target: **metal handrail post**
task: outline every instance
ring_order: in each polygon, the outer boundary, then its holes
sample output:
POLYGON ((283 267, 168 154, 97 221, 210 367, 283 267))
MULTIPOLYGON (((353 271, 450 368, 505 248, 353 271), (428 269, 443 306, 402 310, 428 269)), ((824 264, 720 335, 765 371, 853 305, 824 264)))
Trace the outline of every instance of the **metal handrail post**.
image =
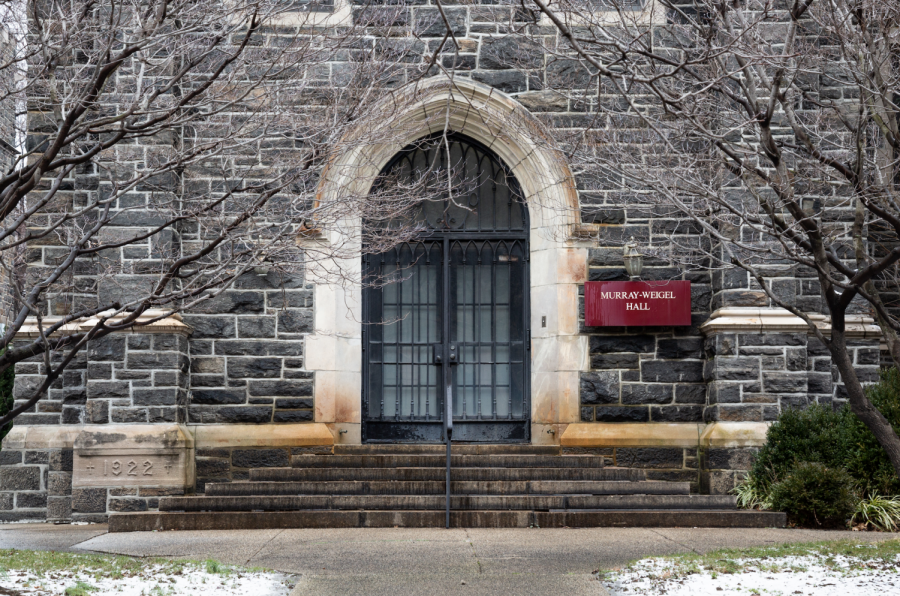
POLYGON ((452 424, 452 389, 448 388, 447 395, 447 404, 445 415, 446 460, 446 488, 445 511, 445 520, 446 528, 450 529, 451 471, 451 446, 452 424))

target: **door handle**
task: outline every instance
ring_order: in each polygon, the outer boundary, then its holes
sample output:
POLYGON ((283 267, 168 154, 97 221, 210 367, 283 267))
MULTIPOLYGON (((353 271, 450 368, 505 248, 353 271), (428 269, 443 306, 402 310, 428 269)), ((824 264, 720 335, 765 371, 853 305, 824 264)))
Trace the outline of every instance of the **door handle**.
MULTIPOLYGON (((444 363, 444 344, 433 344, 433 364, 439 365, 444 363)), ((456 365, 459 361, 457 344, 454 343, 449 345, 448 354, 446 358, 447 365, 456 365)))

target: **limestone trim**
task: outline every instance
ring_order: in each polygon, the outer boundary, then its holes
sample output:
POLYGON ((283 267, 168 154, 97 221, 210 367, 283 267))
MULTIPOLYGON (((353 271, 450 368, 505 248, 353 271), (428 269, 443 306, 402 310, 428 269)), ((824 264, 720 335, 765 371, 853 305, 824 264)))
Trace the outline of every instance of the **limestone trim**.
MULTIPOLYGON (((367 196, 377 175, 393 156, 414 141, 448 127, 454 132, 473 138, 492 150, 509 167, 523 190, 529 208, 532 358, 531 373, 532 424, 557 424, 579 421, 579 372, 588 369, 588 337, 578 335, 578 286, 586 281, 588 249, 572 237, 581 216, 574 178, 563 156, 542 124, 518 102, 490 87, 475 82, 434 77, 427 82, 405 88, 375 107, 376 121, 391 129, 391 143, 365 142, 373 133, 369 130, 356 131, 336 145, 347 150, 332 157, 322 177, 318 194, 321 205, 340 204, 339 196, 367 196)), ((350 256, 334 264, 310 266, 313 279, 322 280, 315 288, 315 332, 306 339, 306 368, 315 372, 315 422, 356 425, 361 424, 362 364, 361 286, 358 282, 360 273, 358 221, 346 221, 343 225, 323 229, 319 235, 298 237, 298 243, 315 250, 316 243, 326 242, 334 246, 351 247, 350 256), (340 268, 341 276, 329 275, 331 266, 340 268)))
POLYGON ((77 437, 84 427, 80 425, 30 425, 26 426, 14 426, 2 441, 2 449, 19 450, 72 449, 77 437))
POLYGON ((111 425, 85 425, 74 441, 72 488, 105 487, 115 488, 132 486, 147 487, 172 487, 182 489, 193 487, 195 482, 194 439, 181 424, 115 424, 111 425))
POLYGON ((626 447, 715 448, 759 447, 765 444, 769 422, 717 422, 712 424, 692 423, 585 423, 569 424, 560 440, 562 447, 601 448, 626 447))
POLYGON ((298 424, 217 424, 188 426, 187 430, 193 437, 197 449, 270 447, 271 448, 286 447, 329 446, 334 445, 334 436, 324 423, 300 423, 298 424))
MULTIPOLYGON (((810 333, 809 326, 804 320, 785 309, 773 308, 732 307, 717 309, 700 328, 701 333, 708 335, 719 333, 749 332, 766 333, 810 333)), ((875 325, 873 318, 859 315, 848 315, 846 319, 846 337, 854 339, 871 339, 883 337, 879 326, 875 325)), ((810 318, 825 335, 831 334, 830 318, 820 314, 810 314, 810 318)))
MULTIPOLYGON (((172 314, 158 321, 148 322, 161 316, 165 311, 150 308, 139 316, 131 328, 115 331, 112 333, 172 334, 179 334, 189 336, 194 330, 183 321, 181 315, 177 313, 172 314)), ((99 324, 101 317, 108 316, 115 311, 109 311, 81 321, 73 321, 62 326, 56 334, 63 335, 68 335, 77 333, 88 332, 99 324)), ((32 339, 40 337, 40 327, 36 317, 28 317, 23 325, 15 335, 15 339, 32 339)), ((42 317, 43 328, 47 328, 59 322, 64 317, 54 316, 42 317)), ((120 314, 106 320, 113 324, 122 320, 126 315, 120 314)))

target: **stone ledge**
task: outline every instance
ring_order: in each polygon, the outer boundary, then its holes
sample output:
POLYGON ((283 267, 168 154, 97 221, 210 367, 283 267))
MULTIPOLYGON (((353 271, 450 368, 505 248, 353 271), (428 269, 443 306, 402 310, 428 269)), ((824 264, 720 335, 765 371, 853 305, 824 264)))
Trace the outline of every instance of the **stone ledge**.
MULTIPOLYGON (((701 333, 708 335, 719 333, 737 332, 774 333, 810 333, 809 326, 804 320, 784 309, 774 308, 731 307, 716 310, 700 328, 701 333)), ((882 334, 880 327, 874 324, 874 318, 857 315, 847 315, 846 334, 848 338, 858 339, 881 338, 882 334)), ((810 319, 826 335, 830 333, 830 318, 820 314, 809 314, 810 319)))
POLYGON ((701 437, 701 442, 704 446, 715 448, 761 447, 766 441, 766 433, 770 424, 766 422, 717 422, 707 426, 701 437))
MULTIPOLYGON (((146 311, 135 321, 134 326, 114 333, 170 334, 190 335, 193 331, 191 327, 183 322, 180 314, 175 313, 163 319, 149 323, 146 322, 162 315, 165 311, 151 309, 146 311)), ((62 326, 56 333, 63 335, 86 332, 95 327, 100 321, 101 314, 82 321, 73 321, 62 326)), ((36 317, 28 317, 23 325, 16 334, 15 339, 32 339, 40 337, 40 331, 36 317)), ((44 317, 42 320, 44 329, 59 322, 63 317, 44 317)), ((107 320, 114 323, 124 318, 125 315, 118 315, 107 320)))
POLYGON ((31 426, 14 426, 3 440, 2 449, 31 449, 35 450, 50 449, 72 449, 77 437, 84 427, 80 425, 35 425, 31 426))
POLYGON ((302 423, 300 424, 232 424, 196 425, 187 427, 189 432, 193 434, 197 448, 291 447, 330 446, 334 444, 334 436, 324 423, 302 423))
POLYGON ((726 423, 718 422, 709 425, 689 423, 580 423, 570 424, 562 435, 560 441, 563 447, 599 448, 604 447, 661 447, 684 448, 711 447, 720 448, 754 447, 764 445, 768 423, 726 423))

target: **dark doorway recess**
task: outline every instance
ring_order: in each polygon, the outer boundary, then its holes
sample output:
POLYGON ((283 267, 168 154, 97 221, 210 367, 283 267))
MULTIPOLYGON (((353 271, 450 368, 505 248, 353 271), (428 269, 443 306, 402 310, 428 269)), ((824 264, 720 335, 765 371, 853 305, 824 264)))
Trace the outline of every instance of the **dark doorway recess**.
POLYGON ((384 169, 380 180, 412 187, 428 173, 451 178, 453 194, 422 201, 410 215, 422 232, 415 238, 381 254, 367 254, 363 259, 364 278, 380 282, 366 284, 363 291, 363 442, 443 443, 443 416, 445 399, 453 400, 453 442, 524 442, 530 440, 529 366, 530 358, 528 213, 520 187, 507 167, 486 147, 464 136, 452 135, 445 144, 440 136, 422 139, 398 154, 384 169))

